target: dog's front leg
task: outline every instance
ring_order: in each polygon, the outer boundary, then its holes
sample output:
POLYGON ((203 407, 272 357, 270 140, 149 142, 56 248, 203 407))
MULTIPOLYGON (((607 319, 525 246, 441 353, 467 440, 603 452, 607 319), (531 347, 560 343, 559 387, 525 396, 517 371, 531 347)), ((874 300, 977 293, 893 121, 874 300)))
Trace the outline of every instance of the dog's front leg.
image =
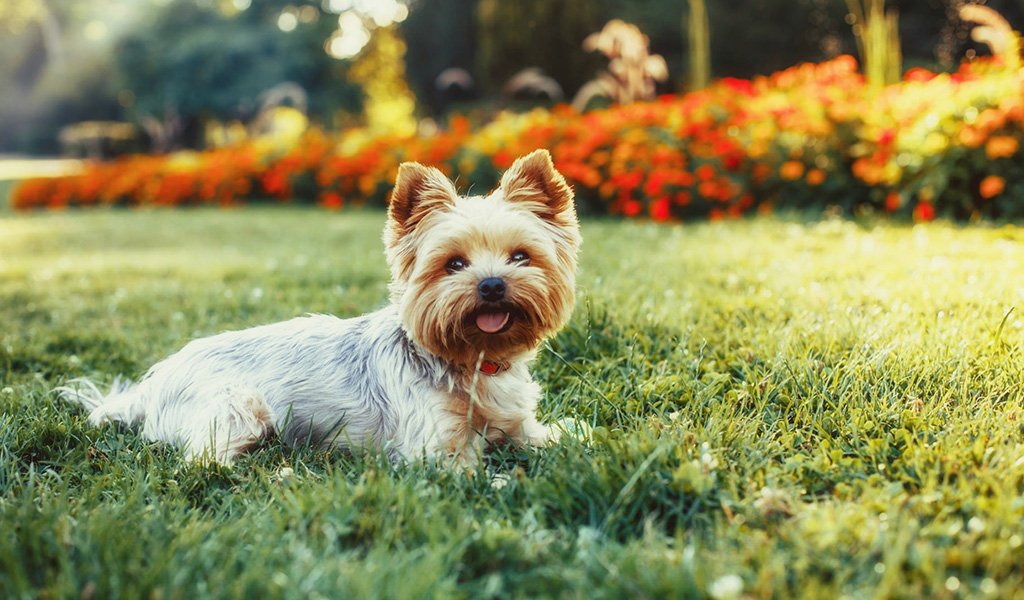
POLYGON ((533 417, 530 417, 522 423, 520 435, 521 441, 525 444, 535 446, 543 446, 552 445, 558 442, 562 433, 562 429, 557 425, 550 426, 542 424, 533 417))
POLYGON ((470 474, 476 473, 482 463, 485 441, 483 437, 472 431, 468 431, 454 439, 448 445, 446 454, 451 464, 470 474))
POLYGON ((564 434, 588 443, 592 435, 591 427, 587 423, 570 418, 564 418, 550 425, 542 424, 532 417, 523 423, 520 436, 523 443, 535 446, 546 446, 558 443, 564 434))

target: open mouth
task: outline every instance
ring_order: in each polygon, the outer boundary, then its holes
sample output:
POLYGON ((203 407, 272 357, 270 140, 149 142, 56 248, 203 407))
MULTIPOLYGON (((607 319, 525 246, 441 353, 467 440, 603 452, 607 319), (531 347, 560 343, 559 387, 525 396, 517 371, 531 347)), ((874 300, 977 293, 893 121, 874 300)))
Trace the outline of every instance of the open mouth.
POLYGON ((485 308, 475 313, 473 320, 479 330, 488 334, 497 334, 508 330, 513 325, 513 315, 509 310, 498 308, 485 308))

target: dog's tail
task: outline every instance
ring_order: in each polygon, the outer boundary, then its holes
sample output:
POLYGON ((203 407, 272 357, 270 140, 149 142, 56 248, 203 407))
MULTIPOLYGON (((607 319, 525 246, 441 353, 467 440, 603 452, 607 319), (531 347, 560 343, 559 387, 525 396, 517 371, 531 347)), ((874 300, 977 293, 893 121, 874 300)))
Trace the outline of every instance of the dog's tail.
POLYGON ((90 421, 96 424, 106 421, 113 420, 131 424, 141 419, 143 415, 140 399, 135 392, 137 385, 128 379, 118 376, 113 381, 108 391, 104 392, 93 382, 86 378, 79 378, 68 381, 66 385, 59 387, 53 390, 63 399, 83 406, 90 414, 90 421))

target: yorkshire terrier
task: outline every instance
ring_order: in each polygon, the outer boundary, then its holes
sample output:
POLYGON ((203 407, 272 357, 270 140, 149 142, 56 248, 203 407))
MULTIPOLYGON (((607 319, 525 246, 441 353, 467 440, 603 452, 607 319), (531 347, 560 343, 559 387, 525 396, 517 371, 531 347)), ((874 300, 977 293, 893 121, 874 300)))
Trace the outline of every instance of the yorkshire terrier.
POLYGON ((486 443, 507 440, 524 445, 543 445, 559 439, 560 426, 544 426, 535 417, 541 391, 527 369, 542 341, 564 326, 574 306, 577 253, 581 242, 572 189, 554 167, 549 152, 540 149, 515 161, 494 191, 485 196, 460 196, 442 171, 411 162, 400 165, 383 236, 390 273, 390 304, 374 313, 348 319, 314 315, 195 340, 151 368, 138 383, 115 382, 106 395, 87 379, 60 389, 62 396, 90 408, 89 423, 114 422, 141 426, 144 438, 179 445, 190 458, 208 457, 225 464, 275 434, 291 445, 309 444, 320 448, 377 449, 400 459, 453 459, 457 464, 474 465, 486 443))

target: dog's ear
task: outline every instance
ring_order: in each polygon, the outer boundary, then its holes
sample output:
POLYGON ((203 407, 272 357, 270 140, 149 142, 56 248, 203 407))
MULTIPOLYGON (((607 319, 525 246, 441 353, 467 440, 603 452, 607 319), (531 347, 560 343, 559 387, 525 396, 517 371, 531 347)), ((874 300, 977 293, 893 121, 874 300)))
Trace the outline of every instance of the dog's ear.
POLYGON ((543 217, 552 218, 567 213, 575 217, 574 196, 573 190, 566 182, 564 178, 554 167, 551 156, 547 150, 540 149, 517 159, 501 178, 500 188, 505 199, 510 202, 521 202, 530 203, 530 207, 543 217))
POLYGON ((392 192, 389 205, 389 217, 401 232, 409 231, 430 211, 441 206, 450 206, 457 197, 457 192, 450 180, 438 169, 407 161, 399 166, 395 186, 392 192))

